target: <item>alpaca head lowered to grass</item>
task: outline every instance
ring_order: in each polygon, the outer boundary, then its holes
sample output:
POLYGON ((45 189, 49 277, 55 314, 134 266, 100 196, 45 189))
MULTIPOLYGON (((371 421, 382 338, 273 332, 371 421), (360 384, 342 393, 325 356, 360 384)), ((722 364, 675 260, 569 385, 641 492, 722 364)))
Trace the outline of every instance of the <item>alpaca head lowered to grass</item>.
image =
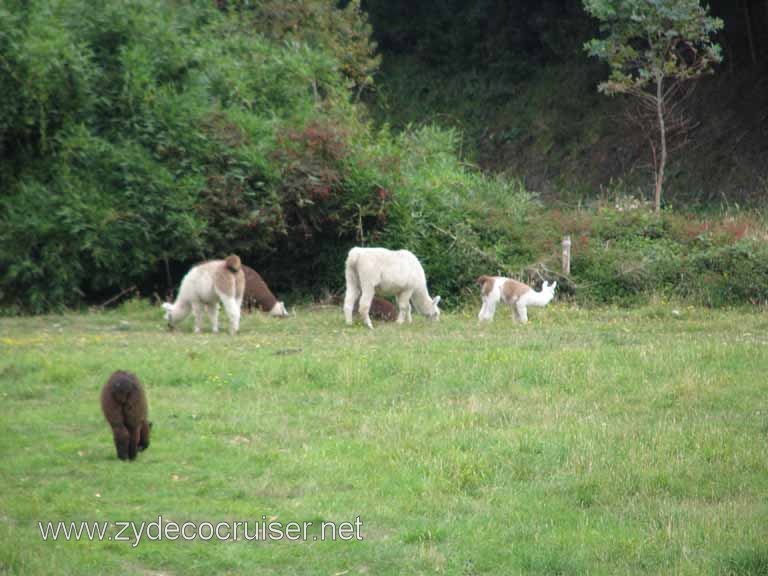
POLYGON ((249 313, 252 307, 256 307, 271 316, 284 318, 289 316, 287 310, 283 302, 278 301, 260 274, 254 269, 244 265, 243 269, 245 276, 245 285, 243 302, 249 313))

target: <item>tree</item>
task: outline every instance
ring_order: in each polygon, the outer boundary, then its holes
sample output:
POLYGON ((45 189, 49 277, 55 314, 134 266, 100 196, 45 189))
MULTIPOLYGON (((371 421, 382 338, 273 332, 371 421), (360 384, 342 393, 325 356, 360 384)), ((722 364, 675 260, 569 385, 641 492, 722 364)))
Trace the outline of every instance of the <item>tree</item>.
POLYGON ((651 113, 650 117, 657 133, 651 140, 655 175, 655 211, 659 212, 668 153, 667 142, 670 130, 687 126, 686 116, 680 105, 691 81, 712 70, 712 66, 722 60, 720 46, 712 41, 711 36, 723 27, 722 20, 709 16, 707 8, 700 5, 699 0, 583 0, 586 11, 601 22, 602 37, 593 39, 584 45, 589 54, 607 62, 611 70, 609 78, 598 86, 599 91, 609 95, 627 94, 637 98, 640 108, 651 113))

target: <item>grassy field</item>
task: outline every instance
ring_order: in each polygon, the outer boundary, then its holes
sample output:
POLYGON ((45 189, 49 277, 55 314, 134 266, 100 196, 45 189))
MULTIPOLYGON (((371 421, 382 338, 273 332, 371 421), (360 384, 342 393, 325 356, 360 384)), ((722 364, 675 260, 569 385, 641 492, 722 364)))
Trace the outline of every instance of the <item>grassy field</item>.
POLYGON ((320 574, 324 575, 391 574, 768 574, 768 315, 755 311, 717 311, 660 305, 634 310, 580 309, 561 304, 531 312, 531 325, 513 325, 505 309, 491 326, 478 326, 475 309, 447 315, 437 324, 418 317, 411 326, 345 327, 339 308, 303 308, 286 321, 246 315, 240 336, 191 332, 191 320, 172 335, 165 330, 159 309, 131 301, 116 312, 0 319, 0 575, 98 574, 320 574), (238 521, 313 522, 308 541, 242 541, 43 541, 37 521, 157 521, 158 516, 176 523, 238 521), (133 463, 118 462, 98 401, 100 387, 114 369, 134 370, 146 384, 154 426, 152 446, 133 463), (320 522, 351 522, 360 516, 362 541, 316 541, 320 522))

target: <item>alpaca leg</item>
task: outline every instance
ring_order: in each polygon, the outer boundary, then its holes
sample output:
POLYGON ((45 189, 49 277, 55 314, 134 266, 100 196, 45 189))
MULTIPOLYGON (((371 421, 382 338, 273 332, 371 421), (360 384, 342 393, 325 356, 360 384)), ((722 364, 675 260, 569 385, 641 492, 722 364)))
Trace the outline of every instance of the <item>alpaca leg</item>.
POLYGON ((482 304, 480 312, 478 314, 478 320, 482 321, 492 319, 492 314, 489 315, 487 297, 483 295, 482 300, 482 304))
POLYGON ((150 423, 144 421, 140 428, 140 437, 138 445, 138 450, 145 450, 149 447, 150 443, 150 423))
POLYGON ((492 321, 494 317, 497 304, 498 304, 498 297, 495 293, 491 293, 491 294, 483 296, 483 303, 480 311, 478 315, 479 320, 484 321, 492 321))
POLYGON ((202 310, 202 304, 198 302, 194 302, 192 306, 194 317, 194 332, 198 334, 201 330, 202 310))
POLYGON ((218 320, 219 308, 219 303, 209 304, 207 309, 210 322, 212 326, 212 332, 216 334, 219 330, 218 320))
POLYGON ((357 278, 353 271, 347 269, 346 276, 346 289, 343 308, 346 324, 351 325, 353 322, 354 308, 360 296, 360 291, 358 285, 357 278))
POLYGON ((240 306, 238 305, 238 301, 233 298, 222 298, 222 303, 229 320, 229 332, 231 336, 238 332, 240 319, 240 306))
POLYGON ((141 427, 136 427, 135 429, 129 430, 130 437, 129 444, 129 449, 128 458, 131 460, 135 459, 138 453, 140 442, 141 427))
POLYGON ((114 443, 116 448, 118 458, 122 460, 129 459, 130 434, 129 430, 122 424, 116 424, 112 426, 114 443))
POLYGON ((402 324, 405 318, 411 323, 410 304, 410 300, 411 292, 403 292, 397 295, 398 311, 397 323, 402 324))
POLYGON ((528 323, 527 312, 527 306, 519 301, 515 305, 515 310, 517 318, 523 323, 528 323))
POLYGON ((412 295, 413 291, 409 290, 397 294, 398 314, 396 322, 401 325, 405 320, 411 321, 410 316, 410 299, 412 295))
POLYGON ((367 327, 371 329, 373 328, 369 313, 372 300, 375 292, 373 288, 369 287, 364 287, 361 294, 358 307, 358 311, 367 327))

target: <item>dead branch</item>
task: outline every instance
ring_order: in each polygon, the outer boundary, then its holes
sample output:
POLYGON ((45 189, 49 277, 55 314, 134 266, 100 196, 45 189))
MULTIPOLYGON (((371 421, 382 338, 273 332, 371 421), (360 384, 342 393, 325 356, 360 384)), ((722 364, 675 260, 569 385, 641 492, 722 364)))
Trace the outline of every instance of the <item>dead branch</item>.
POLYGON ((100 308, 104 308, 119 299, 127 293, 136 291, 136 287, 135 285, 128 288, 124 289, 119 293, 109 299, 99 306, 100 308))

